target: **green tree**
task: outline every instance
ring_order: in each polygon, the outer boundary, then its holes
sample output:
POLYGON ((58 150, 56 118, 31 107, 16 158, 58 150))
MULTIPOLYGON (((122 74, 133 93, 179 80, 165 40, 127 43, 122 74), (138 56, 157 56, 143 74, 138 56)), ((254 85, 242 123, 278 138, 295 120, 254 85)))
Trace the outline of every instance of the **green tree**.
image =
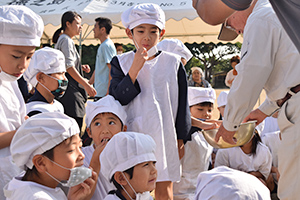
POLYGON ((200 64, 198 61, 198 63, 193 59, 188 63, 187 70, 194 66, 196 66, 200 67, 204 70, 205 74, 205 79, 209 81, 214 73, 214 72, 221 71, 226 71, 230 66, 228 63, 228 57, 227 59, 225 58, 231 55, 237 54, 240 52, 241 44, 239 43, 234 44, 230 43, 225 44, 221 43, 216 44, 212 43, 207 44, 203 42, 199 44, 195 43, 189 44, 190 43, 185 43, 185 44, 189 49, 192 53, 194 57, 200 61, 200 64))

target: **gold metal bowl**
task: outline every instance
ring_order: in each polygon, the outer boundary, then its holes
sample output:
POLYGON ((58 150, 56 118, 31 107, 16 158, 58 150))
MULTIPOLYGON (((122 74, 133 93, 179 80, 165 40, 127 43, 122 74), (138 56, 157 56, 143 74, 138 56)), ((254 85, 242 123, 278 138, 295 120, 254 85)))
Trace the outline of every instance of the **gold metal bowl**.
POLYGON ((216 148, 229 148, 234 147, 241 146, 249 142, 252 138, 256 124, 257 121, 256 120, 254 121, 249 121, 245 123, 240 124, 238 130, 235 132, 234 137, 237 141, 236 144, 233 145, 228 143, 224 141, 222 137, 221 136, 218 142, 215 142, 215 137, 218 131, 218 129, 204 130, 202 130, 202 132, 207 142, 212 146, 216 148))

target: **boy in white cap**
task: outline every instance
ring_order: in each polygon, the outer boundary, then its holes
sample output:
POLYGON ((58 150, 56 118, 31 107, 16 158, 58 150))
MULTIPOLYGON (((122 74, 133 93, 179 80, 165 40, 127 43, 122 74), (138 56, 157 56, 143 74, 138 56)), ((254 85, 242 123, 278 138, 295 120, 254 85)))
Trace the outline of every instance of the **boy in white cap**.
POLYGON ((208 171, 200 173, 197 180, 197 186, 195 200, 212 200, 210 199, 225 200, 270 200, 270 193, 267 187, 263 184, 257 179, 251 175, 247 173, 236 170, 227 167, 221 166, 208 171))
POLYGON ((184 64, 182 65, 186 65, 186 64, 193 56, 189 49, 185 46, 181 40, 175 39, 164 39, 158 43, 157 46, 158 50, 160 50, 170 52, 179 55, 181 58, 181 62, 184 64))
POLYGON ((65 59, 63 54, 61 51, 48 47, 46 47, 36 51, 33 56, 28 68, 25 72, 24 75, 25 80, 31 84, 35 88, 35 92, 26 105, 27 113, 29 117, 42 112, 59 112, 63 113, 64 109, 61 103, 53 98, 59 98, 63 95, 67 88, 68 82, 65 76, 65 59))
MULTIPOLYGON (((185 144, 185 154, 181 160, 182 168, 182 174, 180 182, 174 183, 174 200, 193 200, 195 195, 196 183, 197 177, 200 172, 208 170, 210 158, 213 148, 206 141, 202 133, 200 128, 192 126, 190 132, 192 139, 185 144)), ((215 92, 213 88, 189 87, 188 90, 188 98, 191 112, 191 116, 201 120, 206 120, 211 119, 212 115, 213 106, 216 96, 215 92)))
POLYGON ((10 148, 13 160, 17 166, 26 171, 14 178, 5 186, 4 191, 7 200, 24 199, 45 199, 49 200, 84 199, 91 191, 91 189, 95 184, 97 174, 90 169, 85 167, 81 167, 83 164, 84 155, 81 150, 82 144, 79 134, 80 130, 75 120, 62 113, 56 112, 48 112, 38 114, 25 121, 17 131, 12 140, 10 148), (67 197, 61 189, 57 187, 58 183, 71 188, 70 189, 67 197))
POLYGON ((154 141, 149 135, 133 132, 120 132, 113 137, 108 143, 100 156, 101 167, 101 171, 106 178, 112 182, 116 186, 117 190, 111 191, 105 200, 119 200, 117 199, 128 200, 136 199, 145 200, 153 200, 149 192, 155 189, 157 175, 157 171, 155 165, 156 161, 155 152, 155 147, 156 145, 154 141))
MULTIPOLYGON (((44 26, 42 18, 25 6, 0 6, 0 86, 0 114, 1 118, 0 123, 0 188, 4 187, 6 183, 19 173, 19 168, 14 165, 11 161, 9 147, 12 138, 17 128, 24 122, 26 114, 25 103, 18 87, 17 81, 22 75, 28 66, 36 47, 40 46, 40 39, 42 35, 44 26)), ((0 190, 0 200, 5 198, 2 190, 0 190)))
POLYGON ((187 98, 187 83, 185 71, 179 56, 163 51, 158 51, 156 46, 158 42, 165 33, 165 16, 163 11, 157 4, 146 3, 134 6, 125 11, 122 15, 122 22, 126 29, 126 33, 136 46, 136 50, 114 57, 111 62, 111 75, 110 94, 114 96, 121 104, 126 106, 128 121, 127 125, 129 131, 135 131, 150 134, 157 144, 156 151, 158 176, 155 194, 155 199, 172 199, 172 182, 180 181, 180 163, 179 159, 178 148, 182 150, 183 144, 183 140, 190 140, 188 133, 190 128, 191 121, 187 98))
POLYGON ((114 97, 108 95, 95 102, 88 101, 86 108, 86 117, 85 119, 87 127, 87 132, 89 136, 93 139, 94 143, 90 146, 84 147, 82 150, 85 156, 84 163, 85 167, 91 166, 95 171, 98 175, 98 180, 95 186, 95 191, 91 199, 94 200, 104 199, 110 190, 115 189, 112 183, 107 180, 100 171, 101 165, 99 159, 101 153, 105 147, 108 141, 116 134, 122 131, 126 131, 127 128, 125 124, 127 115, 124 109, 118 101, 114 99, 114 97))

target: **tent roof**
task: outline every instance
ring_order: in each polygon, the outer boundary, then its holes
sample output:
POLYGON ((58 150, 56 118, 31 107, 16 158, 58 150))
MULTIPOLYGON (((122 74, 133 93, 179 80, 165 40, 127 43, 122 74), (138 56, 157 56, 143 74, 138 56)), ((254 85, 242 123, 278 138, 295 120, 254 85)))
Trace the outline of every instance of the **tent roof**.
MULTIPOLYGON (((185 42, 193 43, 194 42, 212 42, 216 43, 221 41, 216 39, 220 29, 220 25, 216 26, 212 26, 208 25, 201 20, 192 6, 192 0, 126 0, 1 0, 0 5, 24 5, 30 8, 42 17, 45 24, 43 42, 46 43, 51 39, 53 34, 60 26, 61 15, 68 10, 73 10, 79 13, 82 17, 83 27, 82 36, 84 44, 98 44, 99 42, 94 39, 92 31, 95 20, 98 17, 106 17, 111 19, 114 24, 110 37, 113 41, 126 44, 129 43, 133 43, 126 36, 123 25, 120 21, 122 12, 130 7, 139 3, 155 3, 161 6, 166 15, 166 31, 165 38, 177 38, 185 42)), ((234 42, 238 41, 242 41, 242 37, 238 37, 234 42)))

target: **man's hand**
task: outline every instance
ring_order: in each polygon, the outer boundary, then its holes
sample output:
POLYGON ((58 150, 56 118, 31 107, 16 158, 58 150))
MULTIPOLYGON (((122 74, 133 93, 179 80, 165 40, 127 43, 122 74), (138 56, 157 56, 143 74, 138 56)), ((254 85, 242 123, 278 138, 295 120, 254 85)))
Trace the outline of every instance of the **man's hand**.
POLYGON ((248 121, 250 121, 257 120, 256 125, 260 124, 267 116, 267 115, 258 109, 254 109, 256 110, 251 111, 249 115, 243 120, 243 124, 244 123, 248 121))
POLYGON ((222 139, 226 142, 233 145, 236 144, 236 139, 233 137, 235 133, 235 131, 229 131, 224 128, 223 124, 222 123, 216 135, 215 140, 217 143, 222 135, 222 139))

